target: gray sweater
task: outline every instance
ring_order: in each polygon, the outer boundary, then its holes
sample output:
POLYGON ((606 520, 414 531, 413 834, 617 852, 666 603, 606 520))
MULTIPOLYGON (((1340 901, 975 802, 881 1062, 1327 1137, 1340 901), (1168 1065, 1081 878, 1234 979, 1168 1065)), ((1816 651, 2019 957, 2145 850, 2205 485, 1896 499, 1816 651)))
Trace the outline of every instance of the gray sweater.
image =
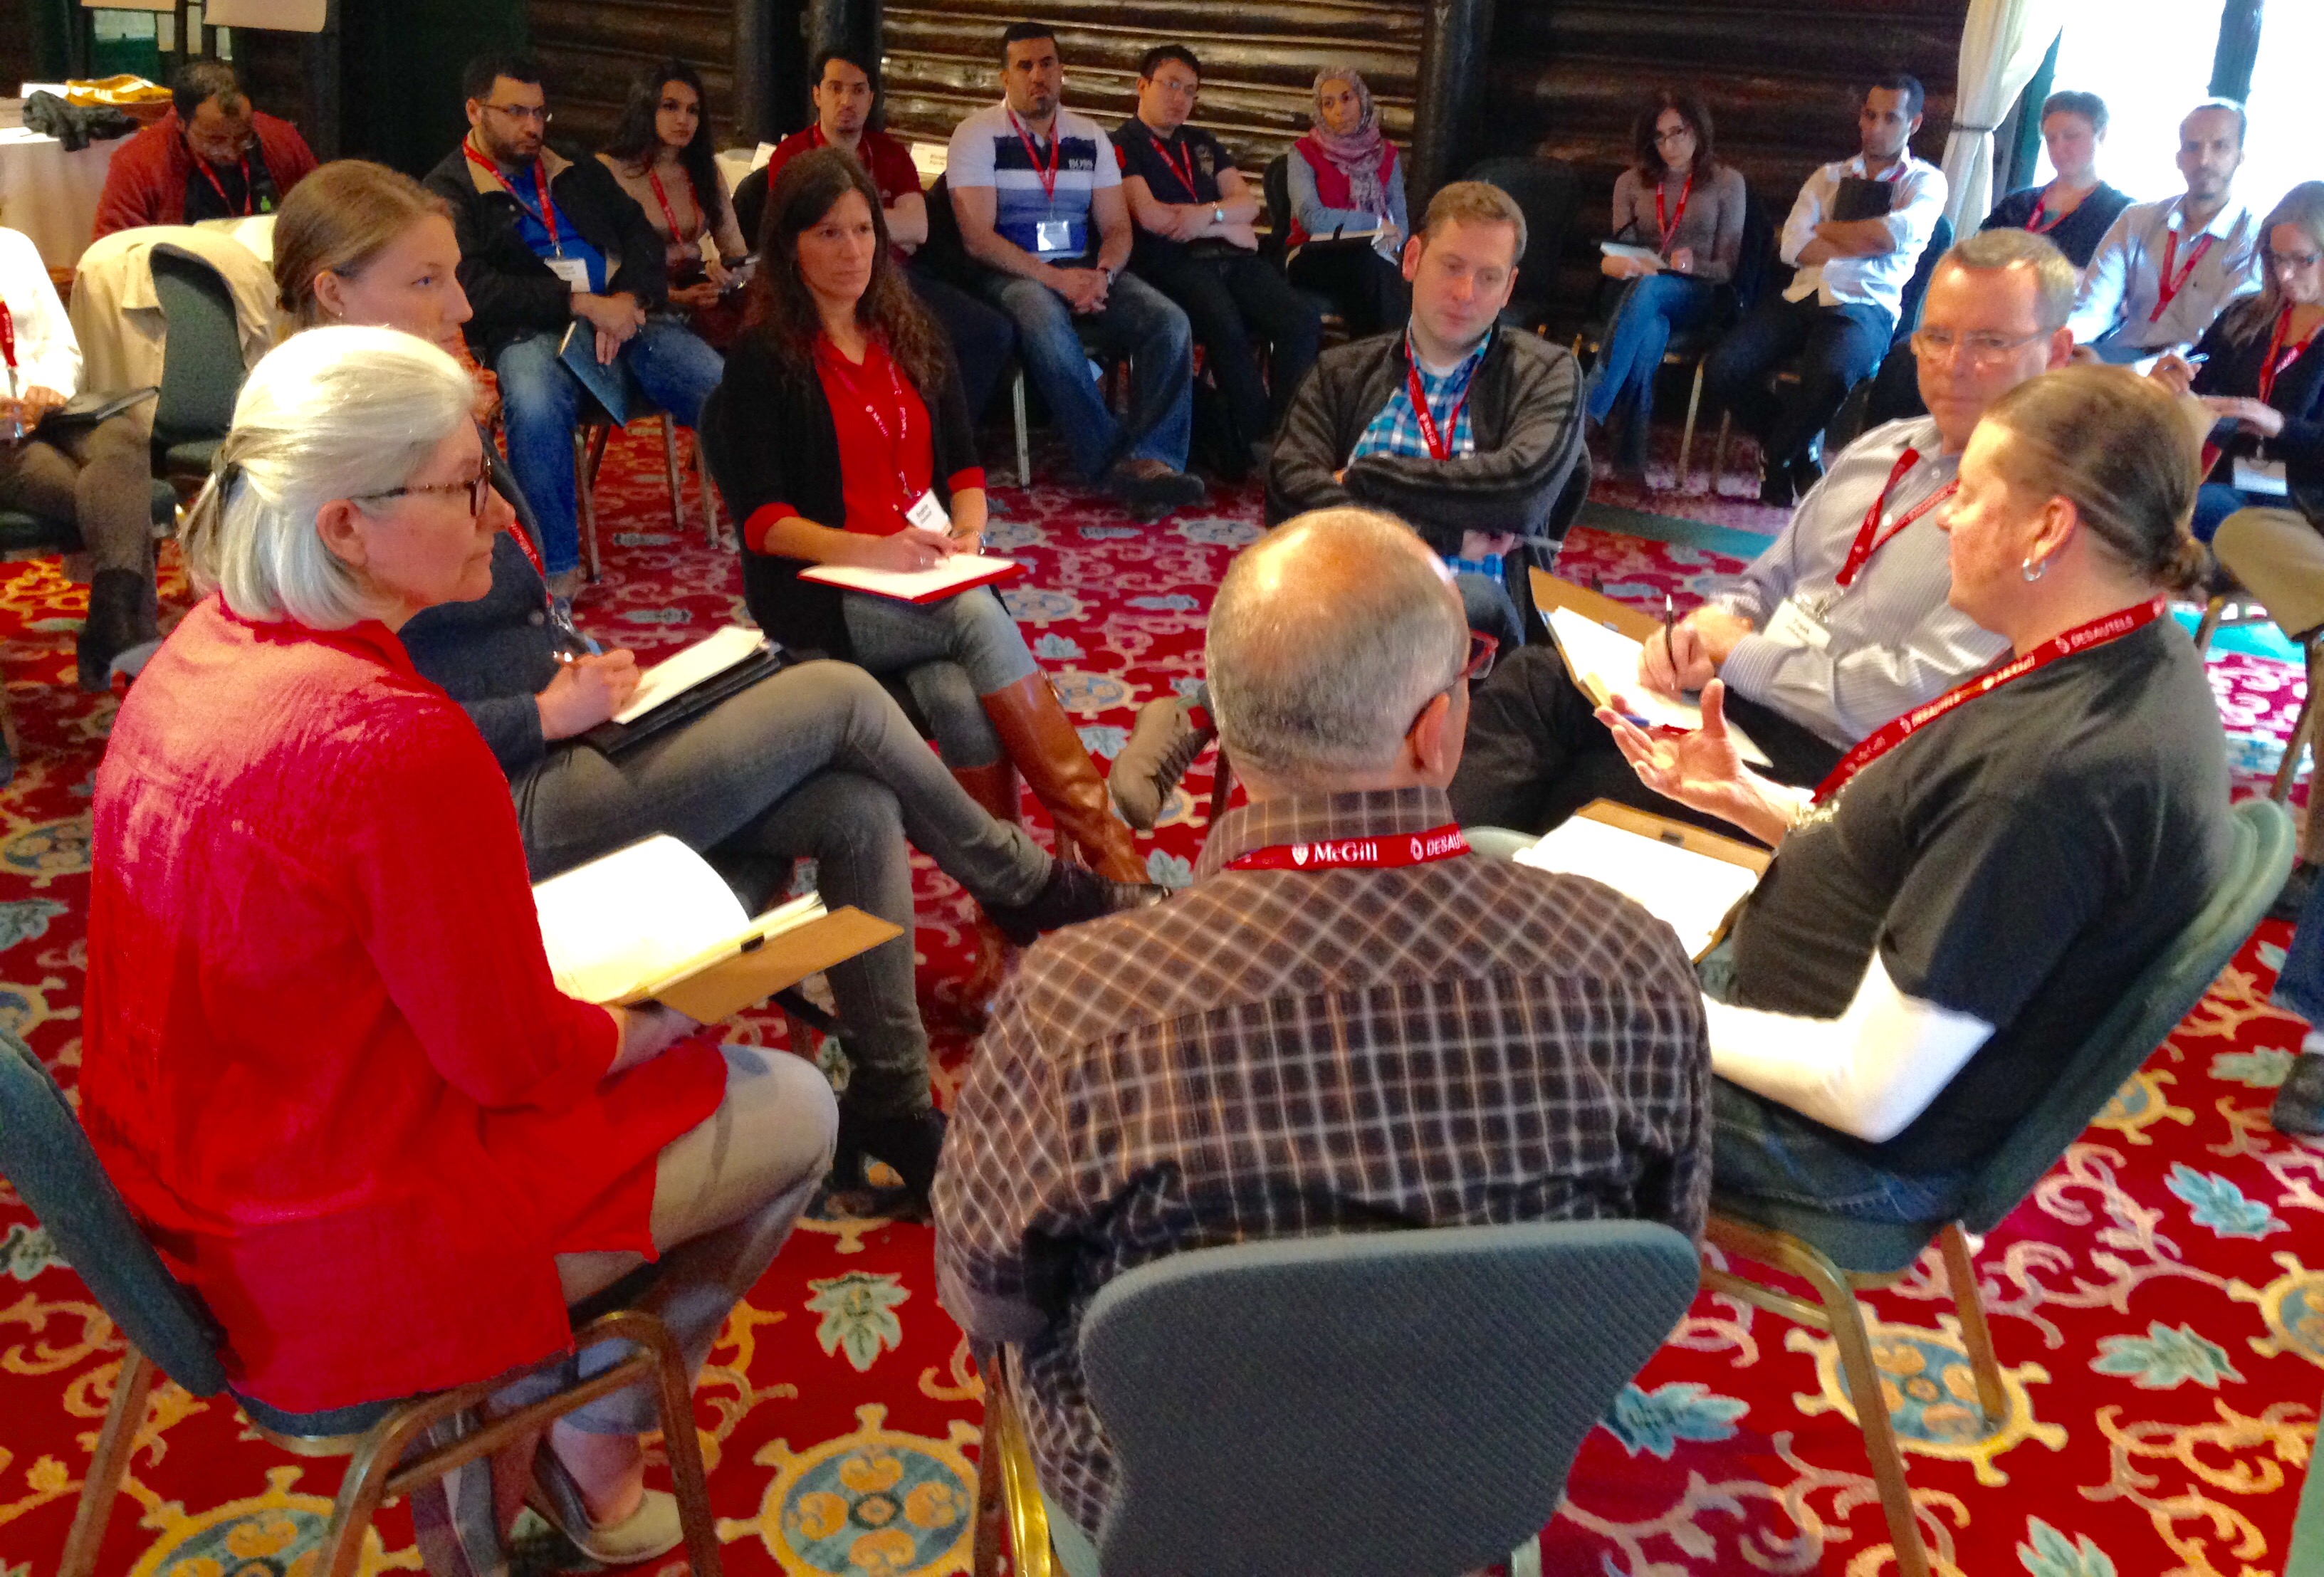
MULTIPOLYGON (((1747 192, 1743 178, 1734 167, 1721 164, 1711 180, 1697 180, 1688 194, 1683 216, 1678 217, 1667 253, 1684 246, 1693 253, 1690 276, 1718 283, 1731 281, 1740 253, 1747 192)), ((1633 169, 1623 171, 1615 184, 1612 206, 1613 239, 1651 247, 1661 247, 1664 239, 1656 211, 1656 187, 1633 169)), ((1675 215, 1685 178, 1674 176, 1664 182, 1664 209, 1675 215)))

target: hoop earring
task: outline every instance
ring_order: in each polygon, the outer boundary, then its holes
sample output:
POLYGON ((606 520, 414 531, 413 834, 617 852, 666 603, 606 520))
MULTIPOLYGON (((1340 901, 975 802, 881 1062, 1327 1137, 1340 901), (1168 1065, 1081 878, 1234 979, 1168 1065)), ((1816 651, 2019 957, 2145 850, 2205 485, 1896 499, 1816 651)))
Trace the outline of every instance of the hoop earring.
POLYGON ((2048 559, 2028 559, 2021 561, 2021 574, 2024 580, 2028 583, 2039 581, 2046 571, 2048 559))

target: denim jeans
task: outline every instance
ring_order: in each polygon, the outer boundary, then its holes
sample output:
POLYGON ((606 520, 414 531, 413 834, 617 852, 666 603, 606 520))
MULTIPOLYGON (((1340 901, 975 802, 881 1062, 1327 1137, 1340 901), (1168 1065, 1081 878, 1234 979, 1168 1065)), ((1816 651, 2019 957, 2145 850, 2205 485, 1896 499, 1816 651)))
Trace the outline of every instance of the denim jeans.
POLYGON ((1706 281, 1665 272, 1649 275, 1632 281, 1625 290, 1588 383, 1586 400, 1587 415, 1603 423, 1618 407, 1627 409, 1629 429, 1641 447, 1652 414, 1654 382, 1674 333, 1691 330, 1710 320, 1720 301, 1720 288, 1706 281))
POLYGON ((876 679, 851 664, 816 661, 788 669, 617 760, 583 744, 562 743, 511 784, 532 876, 538 881, 659 832, 675 836, 702 854, 816 859, 820 893, 833 908, 848 903, 902 927, 903 935, 828 971, 851 1065, 848 1106, 877 1116, 924 1111, 930 1103, 926 1038, 915 1001, 909 840, 976 897, 1012 905, 1030 901, 1052 872, 1051 858, 1019 827, 995 821, 960 788, 876 679))
MULTIPOLYGON (((544 568, 552 575, 573 569, 579 560, 572 432, 586 398, 582 385, 558 357, 563 330, 524 335, 503 348, 493 361, 503 408, 510 465, 542 527, 544 568)), ((624 345, 619 358, 643 394, 684 427, 697 428, 703 402, 723 376, 724 362, 717 353, 676 317, 654 316, 624 345)))
POLYGON ((900 672, 935 734, 940 756, 949 769, 970 769, 992 765, 1001 758, 1002 745, 979 699, 1020 681, 1037 671, 1035 663, 1014 621, 990 587, 978 587, 943 601, 920 606, 864 594, 843 593, 842 608, 856 663, 875 676, 900 672))
POLYGON ((1186 462, 1191 434, 1192 332, 1186 315, 1153 287, 1128 273, 1113 281, 1102 311, 1076 316, 1063 298, 1037 281, 987 270, 979 281, 983 295, 1015 321, 1021 359, 1066 442, 1074 467, 1085 482, 1098 483, 1117 461, 1148 457, 1182 470, 1186 462), (1133 365, 1130 407, 1127 425, 1116 421, 1092 375, 1083 335, 1098 349, 1129 355, 1133 365))

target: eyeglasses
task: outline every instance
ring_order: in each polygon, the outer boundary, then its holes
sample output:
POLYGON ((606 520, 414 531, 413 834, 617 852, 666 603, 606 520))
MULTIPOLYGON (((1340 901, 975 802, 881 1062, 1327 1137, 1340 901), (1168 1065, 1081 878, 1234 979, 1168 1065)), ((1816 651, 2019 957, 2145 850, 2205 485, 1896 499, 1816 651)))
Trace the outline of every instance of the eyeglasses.
POLYGON ((486 104, 484 107, 521 122, 536 121, 545 127, 553 120, 553 114, 544 106, 486 104))
POLYGON ((2037 330, 2031 334, 2014 337, 1988 332, 1973 332, 1957 336, 1950 330, 1923 328, 1915 331, 1908 340, 1917 358, 1950 363, 1957 354, 1965 353, 1973 364, 1991 365, 2013 352, 2045 337, 2051 330, 2037 330))
POLYGON ((467 493, 470 518, 482 518, 492 486, 492 475, 488 466, 470 481, 410 485, 355 496, 364 499, 384 499, 436 493, 467 493))

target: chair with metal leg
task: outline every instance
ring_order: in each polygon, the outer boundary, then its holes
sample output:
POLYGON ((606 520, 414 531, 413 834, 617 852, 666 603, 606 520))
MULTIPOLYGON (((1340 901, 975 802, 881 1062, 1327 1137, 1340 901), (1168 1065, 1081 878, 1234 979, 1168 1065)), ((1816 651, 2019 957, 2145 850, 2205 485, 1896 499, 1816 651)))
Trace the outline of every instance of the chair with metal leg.
MULTIPOLYGON (((199 1298, 171 1275, 106 1176, 63 1093, 28 1046, 0 1029, 0 1167, 125 1340, 124 1355, 57 1572, 62 1577, 89 1577, 145 1420, 150 1388, 163 1375, 198 1397, 228 1391, 218 1328, 199 1298)), ((300 1457, 350 1456, 321 1548, 312 1558, 311 1577, 354 1577, 364 1569, 365 1535, 379 1507, 521 1441, 586 1404, 636 1384, 657 1386, 665 1443, 694 1577, 717 1577, 722 1566, 692 1413, 690 1380, 683 1354, 660 1320, 643 1311, 614 1307, 586 1322, 575 1336, 580 1345, 626 1340, 634 1349, 619 1362, 567 1389, 497 1418, 480 1417, 501 1379, 419 1397, 337 1409, 327 1415, 289 1415, 239 1396, 233 1398, 259 1436, 300 1457), (466 1413, 475 1426, 450 1439, 452 1422, 466 1413)))
POLYGON ((1742 1259, 1805 1279, 1814 1294, 1810 1301, 1729 1269, 1706 1268, 1702 1279, 1709 1287, 1831 1334, 1839 1351, 1840 1370, 1864 1436, 1901 1577, 1929 1577, 1930 1571, 1867 1322, 1855 1293, 1895 1283, 1934 1242, 1942 1256, 1983 1416, 1997 1426, 2009 1413, 2006 1387, 1993 1349, 1965 1232, 1987 1233, 2010 1214, 2204 993, 2241 945, 2279 890, 2292 862, 2291 819, 2279 804, 2254 799, 2236 805, 2234 848, 2227 877, 2159 958, 2150 964, 2074 1053, 2063 1073, 1980 1170, 1953 1220, 1911 1223, 1871 1222, 1814 1209, 1723 1196, 1713 1181, 1712 1214, 1705 1237, 1732 1261, 1742 1259))

